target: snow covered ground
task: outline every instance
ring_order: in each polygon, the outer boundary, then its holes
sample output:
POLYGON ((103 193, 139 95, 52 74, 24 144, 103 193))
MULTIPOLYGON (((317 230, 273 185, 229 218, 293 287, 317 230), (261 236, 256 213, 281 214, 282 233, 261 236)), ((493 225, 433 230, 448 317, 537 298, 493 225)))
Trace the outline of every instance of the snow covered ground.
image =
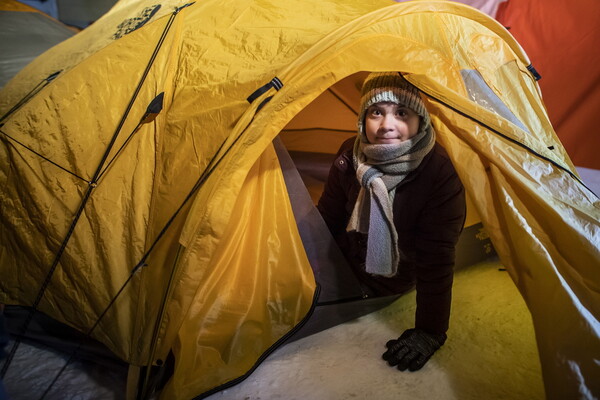
MULTIPOLYGON (((452 318, 447 342, 421 371, 410 373, 391 368, 380 358, 386 341, 397 337, 403 330, 412 326, 415 304, 414 292, 405 296, 385 309, 286 345, 275 352, 247 379, 239 385, 210 396, 208 400, 335 400, 440 399, 535 400, 545 398, 540 367, 530 315, 514 284, 498 262, 485 262, 456 271, 452 318)), ((78 361, 70 366, 46 397, 51 400, 119 400, 125 398, 126 368, 109 367, 78 361)), ((22 343, 4 380, 12 400, 38 399, 67 357, 56 352, 45 350, 22 343)))

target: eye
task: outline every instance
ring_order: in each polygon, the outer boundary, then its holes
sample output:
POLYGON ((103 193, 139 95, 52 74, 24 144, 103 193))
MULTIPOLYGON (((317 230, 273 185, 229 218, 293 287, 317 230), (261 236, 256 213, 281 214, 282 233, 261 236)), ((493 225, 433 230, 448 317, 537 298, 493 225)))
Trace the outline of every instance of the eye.
POLYGON ((381 116, 382 114, 381 110, 377 107, 371 107, 370 109, 369 107, 368 114, 370 116, 381 116))
POLYGON ((407 109, 405 108, 398 108, 396 111, 396 115, 402 118, 406 118, 409 114, 407 109))

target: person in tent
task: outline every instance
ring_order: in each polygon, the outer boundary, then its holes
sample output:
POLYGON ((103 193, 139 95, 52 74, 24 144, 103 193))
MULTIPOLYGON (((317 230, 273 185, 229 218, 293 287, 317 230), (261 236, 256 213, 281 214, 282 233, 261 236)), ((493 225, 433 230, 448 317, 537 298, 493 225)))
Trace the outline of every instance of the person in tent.
POLYGON ((396 340, 389 340, 383 358, 391 365, 403 370, 419 370, 446 341, 450 314, 455 248, 465 220, 466 209, 464 188, 445 150, 436 142, 431 120, 417 89, 396 72, 371 73, 363 83, 358 120, 358 136, 343 143, 330 170, 324 190, 317 206, 328 227, 362 285, 367 296, 384 296, 405 293, 416 286, 417 307, 414 328, 408 329, 396 340))

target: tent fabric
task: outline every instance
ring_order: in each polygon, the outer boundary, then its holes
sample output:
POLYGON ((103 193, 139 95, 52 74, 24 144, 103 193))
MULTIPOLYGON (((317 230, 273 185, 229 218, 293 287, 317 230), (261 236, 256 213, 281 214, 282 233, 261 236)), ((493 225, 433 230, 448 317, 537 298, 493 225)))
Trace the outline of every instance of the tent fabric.
POLYGON ((37 56, 51 47, 74 35, 75 31, 69 28, 58 21, 22 3, 12 0, 3 0, 0 4, 0 42, 0 87, 4 86, 14 75, 37 56))
POLYGON ((579 1, 574 3, 560 0, 547 1, 535 0, 508 1, 500 5, 497 15, 498 21, 506 26, 527 52, 534 65, 542 77, 539 82, 551 122, 559 137, 574 163, 578 166, 600 170, 600 160, 597 156, 597 150, 600 146, 600 137, 596 134, 598 127, 597 113, 600 106, 600 56, 597 50, 597 44, 600 40, 600 4, 593 0, 579 1))
POLYGON ((210 1, 189 3, 167 0, 150 7, 144 1, 122 0, 106 15, 84 31, 46 52, 21 71, 1 92, 2 138, 0 154, 0 236, 0 302, 30 306, 41 292, 40 310, 56 319, 89 334, 133 366, 160 365, 173 353, 175 371, 160 396, 167 399, 193 398, 244 376, 272 349, 296 331, 309 316, 319 287, 298 228, 273 140, 308 104, 346 77, 359 77, 363 71, 400 71, 422 91, 442 145, 446 148, 500 257, 528 305, 535 327, 548 398, 590 397, 598 392, 598 363, 588 354, 600 354, 599 297, 597 269, 600 264, 600 202, 580 181, 570 159, 548 120, 537 84, 527 68, 529 61, 517 42, 496 21, 468 6, 449 2, 343 2, 210 1), (38 84, 57 71, 61 73, 17 109, 6 114, 38 84), (249 104, 247 97, 277 76, 284 86, 273 86, 249 104), (146 112, 153 99, 162 99, 162 111, 146 112))

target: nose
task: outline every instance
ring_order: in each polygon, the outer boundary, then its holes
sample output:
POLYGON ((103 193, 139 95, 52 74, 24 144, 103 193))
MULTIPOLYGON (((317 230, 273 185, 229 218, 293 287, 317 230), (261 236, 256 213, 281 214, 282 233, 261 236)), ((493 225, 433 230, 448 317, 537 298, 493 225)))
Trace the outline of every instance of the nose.
POLYGON ((394 129, 395 119, 394 115, 390 113, 385 113, 381 121, 380 128, 380 129, 384 131, 389 131, 394 129))

